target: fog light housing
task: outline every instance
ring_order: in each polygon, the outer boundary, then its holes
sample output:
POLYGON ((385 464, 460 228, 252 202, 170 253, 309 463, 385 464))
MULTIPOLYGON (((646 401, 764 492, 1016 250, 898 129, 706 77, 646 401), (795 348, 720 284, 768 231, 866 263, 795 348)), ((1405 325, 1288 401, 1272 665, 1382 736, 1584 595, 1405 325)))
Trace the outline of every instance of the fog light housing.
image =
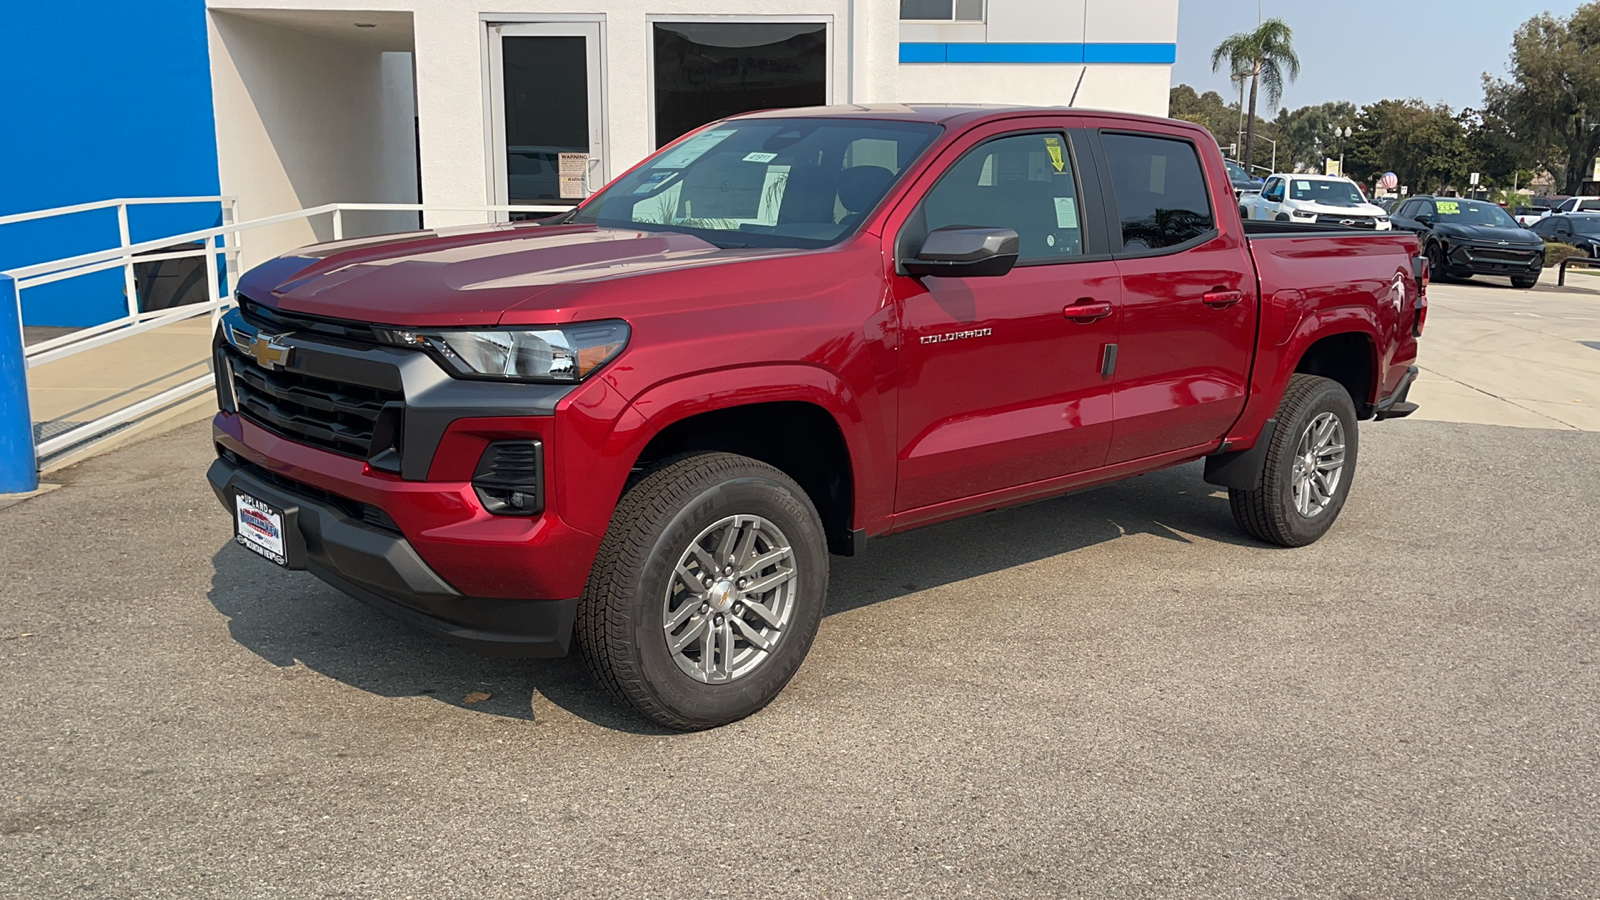
POLYGON ((542 478, 543 466, 542 442, 536 440, 495 441, 486 447, 472 478, 473 487, 483 508, 491 514, 505 516, 532 516, 542 512, 544 503, 542 478))

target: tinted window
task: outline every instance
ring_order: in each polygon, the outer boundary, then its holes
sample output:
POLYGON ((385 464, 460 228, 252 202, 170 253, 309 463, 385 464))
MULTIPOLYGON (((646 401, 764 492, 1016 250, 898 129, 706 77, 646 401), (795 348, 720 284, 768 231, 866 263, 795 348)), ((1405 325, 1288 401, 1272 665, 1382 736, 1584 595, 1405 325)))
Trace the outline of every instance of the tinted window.
POLYGON ((656 147, 662 146, 708 122, 745 112, 768 109, 827 104, 827 26, 822 23, 747 22, 741 23, 702 22, 660 23, 653 24, 656 147))
POLYGON ((926 196, 908 227, 902 252, 914 253, 928 231, 949 226, 1005 227, 1015 230, 1020 238, 1019 262, 1051 261, 1084 254, 1079 197, 1072 162, 1065 137, 1058 133, 1017 135, 990 140, 969 151, 948 170, 926 196))
POLYGON ((1186 141, 1145 136, 1106 134, 1103 139, 1116 197, 1116 206, 1124 244, 1130 251, 1155 250, 1180 245, 1198 238, 1213 230, 1214 221, 1201 164, 1194 146, 1186 141))
POLYGON ((851 232, 884 196, 939 131, 936 125, 865 120, 804 118, 733 120, 699 132, 656 154, 583 205, 571 221, 611 227, 688 232, 720 246, 816 247, 831 243, 851 232))
POLYGON ((1579 211, 1600 211, 1600 200, 1585 200, 1580 203, 1579 207, 1579 211))
POLYGON ((1530 226, 1530 230, 1542 235, 1547 235, 1551 233, 1553 228, 1553 219, 1542 219, 1530 226))
POLYGON ((1573 219, 1569 222, 1573 231, 1580 234, 1592 235, 1600 234, 1600 219, 1586 217, 1573 219))

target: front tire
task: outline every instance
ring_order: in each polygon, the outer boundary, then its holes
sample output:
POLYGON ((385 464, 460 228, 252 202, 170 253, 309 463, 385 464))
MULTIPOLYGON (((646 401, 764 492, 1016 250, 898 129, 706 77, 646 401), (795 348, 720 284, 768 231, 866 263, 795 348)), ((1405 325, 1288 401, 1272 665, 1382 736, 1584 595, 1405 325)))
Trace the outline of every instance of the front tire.
POLYGON ((1236 522, 1245 532, 1265 542, 1287 547, 1306 546, 1323 536, 1333 526, 1349 495, 1357 460, 1358 438, 1356 415, 1352 399, 1342 385, 1322 377, 1296 373, 1292 378, 1278 409, 1278 423, 1270 442, 1260 485, 1256 490, 1230 489, 1230 504, 1236 522))
POLYGON ((783 472, 756 460, 725 453, 700 453, 668 459, 652 468, 626 491, 607 531, 578 610, 574 634, 588 670, 611 694, 657 724, 680 730, 701 730, 737 721, 763 708, 784 688, 805 658, 820 622, 827 591, 828 558, 822 522, 805 492, 783 472))
POLYGON ((1530 277, 1517 277, 1515 276, 1511 278, 1511 283, 1514 288, 1523 289, 1530 289, 1535 287, 1539 280, 1539 276, 1535 275, 1530 277))

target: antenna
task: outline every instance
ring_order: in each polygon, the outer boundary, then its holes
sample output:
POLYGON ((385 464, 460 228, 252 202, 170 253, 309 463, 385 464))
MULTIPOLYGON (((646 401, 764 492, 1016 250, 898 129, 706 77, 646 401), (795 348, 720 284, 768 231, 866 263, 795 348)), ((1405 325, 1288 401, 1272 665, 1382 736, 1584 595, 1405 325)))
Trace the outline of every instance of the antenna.
POLYGON ((1081 70, 1080 75, 1067 107, 1075 107, 1078 94, 1081 89, 1082 84, 1087 71, 1087 65, 1081 70))

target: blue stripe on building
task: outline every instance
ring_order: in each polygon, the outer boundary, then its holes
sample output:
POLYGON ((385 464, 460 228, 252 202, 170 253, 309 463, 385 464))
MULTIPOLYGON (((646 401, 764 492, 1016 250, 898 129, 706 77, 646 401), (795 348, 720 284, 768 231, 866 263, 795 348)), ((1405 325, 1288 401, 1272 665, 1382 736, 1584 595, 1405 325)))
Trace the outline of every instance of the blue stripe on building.
POLYGON ((930 63, 975 64, 997 63, 1031 64, 1174 64, 1176 57, 1176 45, 1171 43, 941 43, 904 42, 900 44, 899 61, 907 64, 930 63))
MULTIPOLYGON (((60 4, 9 3, 0 32, 0 85, 4 85, 4 141, 0 141, 0 215, 121 197, 214 195, 220 192, 204 0, 167 0, 157 3, 131 3, 126 0, 78 0, 65 20, 60 4)), ((7 226, 0 233, 0 270, 116 247, 119 239, 114 209, 7 226)), ((24 291, 24 317, 27 324, 80 326, 102 322, 124 313, 121 271, 115 270, 24 291)), ((218 206, 134 208, 129 214, 134 242, 219 225, 218 206)))

